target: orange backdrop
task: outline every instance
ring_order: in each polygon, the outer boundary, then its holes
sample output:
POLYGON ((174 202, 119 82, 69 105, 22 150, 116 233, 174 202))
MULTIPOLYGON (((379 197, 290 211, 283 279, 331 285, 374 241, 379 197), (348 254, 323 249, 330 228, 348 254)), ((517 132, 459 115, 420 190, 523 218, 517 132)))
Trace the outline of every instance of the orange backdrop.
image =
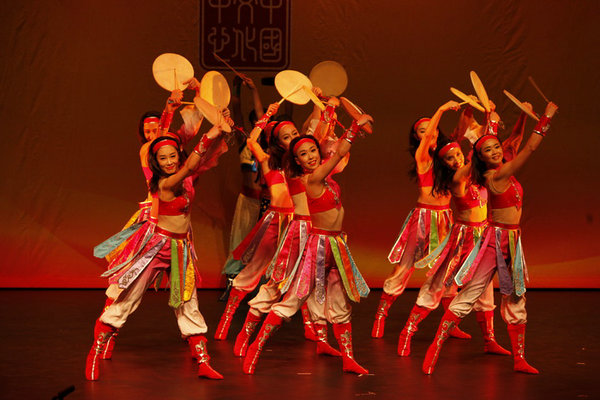
MULTIPOLYGON (((346 211, 345 224, 353 254, 370 285, 378 288, 391 269, 385 257, 415 199, 415 190, 406 173, 410 158, 406 151, 408 125, 419 116, 432 114, 439 105, 451 98, 450 85, 471 92, 468 71, 477 70, 508 127, 514 123, 519 112, 502 94, 502 88, 532 102, 539 112, 545 106, 526 79, 531 74, 549 97, 561 107, 548 137, 518 177, 526 190, 522 228, 532 287, 599 287, 598 210, 599 191, 598 137, 599 47, 599 2, 521 1, 516 0, 435 2, 346 0, 342 1, 293 1, 290 68, 308 73, 314 64, 330 58, 345 65, 350 79, 346 94, 376 118, 376 134, 354 146, 350 167, 339 177, 346 211)), ((144 110, 161 109, 168 94, 154 83, 150 69, 155 56, 165 52, 180 53, 192 61, 199 77, 205 72, 199 66, 199 2, 147 0, 141 8, 122 1, 83 1, 43 2, 27 0, 1 5, 0 82, 2 133, 0 224, 0 285, 4 287, 103 287, 106 282, 98 277, 106 263, 92 257, 92 247, 120 229, 146 194, 138 159, 137 122, 144 110)), ((202 177, 192 215, 204 287, 221 287, 220 269, 225 260, 231 218, 240 183, 237 152, 231 150, 216 168, 202 177)), ((260 87, 264 104, 279 99, 272 87, 260 87)), ((294 116, 300 124, 311 108, 295 107, 294 116)), ((456 121, 456 115, 446 115, 441 124, 448 132, 456 121)), ((418 287, 424 276, 418 272, 410 283, 418 287)), ((250 74, 256 81, 273 73, 250 74)), ((247 112, 249 98, 243 93, 244 108, 247 112)))

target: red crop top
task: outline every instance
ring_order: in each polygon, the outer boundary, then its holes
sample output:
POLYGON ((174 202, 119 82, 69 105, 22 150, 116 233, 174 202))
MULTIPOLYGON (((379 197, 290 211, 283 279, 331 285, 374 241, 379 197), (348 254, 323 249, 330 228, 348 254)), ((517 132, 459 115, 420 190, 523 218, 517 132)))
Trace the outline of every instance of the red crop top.
POLYGON ((325 189, 321 196, 314 198, 307 196, 309 210, 311 214, 327 211, 333 209, 340 209, 342 206, 340 197, 341 191, 339 186, 334 180, 329 177, 327 177, 325 181, 325 189))
POLYGON ((510 185, 503 193, 499 194, 495 194, 490 191, 489 201, 492 209, 499 209, 506 208, 514 206, 520 209, 522 205, 522 201, 523 191, 522 187, 515 177, 511 175, 510 180, 510 185))
POLYGON ((193 177, 189 176, 183 180, 184 194, 170 201, 164 201, 159 199, 159 215, 166 215, 170 216, 179 215, 186 215, 190 213, 190 205, 195 195, 195 190, 193 184, 193 177))
POLYGON ((190 203, 187 194, 177 197, 170 201, 164 201, 159 199, 159 215, 167 215, 171 216, 176 215, 184 215, 189 213, 189 205, 190 203))
POLYGON ((295 178, 293 179, 289 179, 288 181, 288 185, 289 191, 291 196, 306 192, 306 189, 304 184, 300 178, 295 178))
POLYGON ((417 183, 418 187, 432 187, 434 184, 433 171, 433 167, 423 174, 421 174, 417 173, 417 183))
POLYGON ((284 175, 282 171, 280 170, 270 170, 264 177, 267 184, 269 186, 280 183, 286 183, 286 180, 284 175))
POLYGON ((479 207, 483 207, 487 203, 488 195, 487 189, 480 186, 470 185, 467 190, 466 194, 462 197, 452 196, 457 210, 459 211, 463 211, 479 207))

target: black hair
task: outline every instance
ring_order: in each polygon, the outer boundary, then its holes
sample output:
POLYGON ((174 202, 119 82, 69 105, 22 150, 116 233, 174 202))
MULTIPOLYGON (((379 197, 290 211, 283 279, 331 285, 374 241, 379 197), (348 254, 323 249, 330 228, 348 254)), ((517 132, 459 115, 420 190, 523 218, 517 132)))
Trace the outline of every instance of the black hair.
POLYGON ((142 144, 146 143, 148 141, 145 136, 144 131, 144 121, 146 118, 153 117, 160 119, 162 115, 160 112, 156 111, 148 111, 141 116, 138 127, 138 132, 140 140, 142 144))
MULTIPOLYGON (((176 142, 180 165, 185 162, 187 157, 186 153, 182 150, 178 139, 171 136, 163 136, 154 140, 150 145, 148 156, 148 163, 152 172, 152 176, 149 182, 149 188, 151 193, 157 193, 159 189, 159 183, 160 179, 170 176, 170 175, 164 172, 160 166, 157 159, 157 153, 153 150, 156 144, 166 140, 172 140, 176 142)), ((174 196, 179 196, 183 194, 183 180, 181 184, 176 186, 173 190, 174 196)))
POLYGON ((447 144, 453 141, 443 135, 439 135, 438 139, 437 147, 434 152, 433 159, 433 171, 434 181, 431 193, 435 196, 445 196, 449 195, 453 178, 456 172, 455 170, 449 167, 439 155, 440 150, 447 144))
MULTIPOLYGON (((411 179, 416 180, 417 174, 415 155, 421 141, 418 137, 417 131, 415 125, 419 120, 429 117, 421 117, 416 119, 411 126, 409 136, 409 145, 408 150, 411 156, 411 163, 409 169, 408 174, 411 179)), ((442 140, 443 134, 438 127, 437 147, 435 148, 440 148, 440 141, 442 140)), ((429 149, 430 154, 434 153, 429 149)))
POLYGON ((279 140, 279 134, 273 135, 277 128, 283 121, 278 121, 268 132, 264 132, 265 135, 270 135, 268 150, 270 156, 268 161, 270 169, 283 169, 283 159, 286 153, 286 149, 282 146, 279 140))
POLYGON ((473 166, 471 176, 471 180, 475 183, 482 186, 486 183, 485 172, 489 169, 485 163, 481 158, 478 151, 476 149, 479 142, 484 138, 489 139, 489 135, 484 135, 477 140, 473 145, 473 151, 472 160, 473 166))
POLYGON ((296 160, 296 156, 293 151, 294 148, 299 141, 307 138, 313 141, 322 159, 322 156, 320 146, 318 142, 314 136, 310 135, 302 135, 293 139, 290 143, 289 149, 285 157, 284 163, 285 163, 286 174, 293 178, 298 177, 304 175, 304 171, 302 167, 296 160))

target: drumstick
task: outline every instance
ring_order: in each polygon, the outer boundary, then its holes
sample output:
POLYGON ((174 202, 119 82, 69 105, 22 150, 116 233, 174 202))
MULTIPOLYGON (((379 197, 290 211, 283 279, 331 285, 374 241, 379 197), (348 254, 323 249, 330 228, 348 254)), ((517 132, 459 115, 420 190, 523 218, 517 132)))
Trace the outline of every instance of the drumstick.
POLYGON ((528 76, 528 79, 533 86, 541 96, 547 103, 550 103, 550 100, 545 96, 541 90, 537 85, 531 76, 528 76))
POLYGON ((223 63, 230 69, 239 77, 244 81, 246 81, 247 78, 234 69, 234 68, 223 59, 219 56, 218 56, 216 52, 213 52, 213 54, 217 59, 223 63))
POLYGON ((177 82, 177 77, 176 68, 173 69, 174 75, 174 84, 175 90, 178 90, 179 89, 178 80, 177 82))

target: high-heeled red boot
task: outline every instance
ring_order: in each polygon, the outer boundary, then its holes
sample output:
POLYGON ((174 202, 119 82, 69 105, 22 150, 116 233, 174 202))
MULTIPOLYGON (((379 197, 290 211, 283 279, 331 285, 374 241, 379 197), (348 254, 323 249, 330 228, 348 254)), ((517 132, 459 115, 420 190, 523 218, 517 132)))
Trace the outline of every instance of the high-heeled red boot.
POLYGON ((99 361, 102 357, 106 344, 112 335, 116 332, 116 328, 102 322, 98 319, 95 324, 94 331, 94 342, 86 358, 86 362, 85 375, 87 380, 99 380, 99 361))
MULTIPOLYGON (((112 354, 114 349, 116 339, 118 335, 118 329, 115 328, 115 332, 113 334, 108 340, 108 341, 105 346, 104 350, 102 354, 102 359, 105 360, 109 360, 112 358, 112 354)), ((114 303, 114 299, 109 298, 107 297, 103 311, 104 312, 110 305, 114 303)))
POLYGON ((230 292, 228 300, 223 313, 221 317, 216 331, 214 336, 215 340, 225 340, 227 336, 233 317, 242 299, 246 296, 247 292, 242 291, 235 288, 232 288, 230 292))
POLYGON ((259 357, 269 337, 281 326, 283 321, 282 318, 277 315, 273 312, 270 312, 263 323, 255 341, 249 346, 243 364, 243 372, 247 374, 254 374, 255 368, 259 357))
POLYGON ((257 326, 260 322, 262 318, 262 315, 255 315, 250 309, 247 315, 243 326, 236 338, 233 351, 234 355, 238 357, 245 357, 249 341, 257 326))
MULTIPOLYGON (((473 337, 469 334, 463 331, 457 326, 456 326, 449 332, 449 336, 453 338, 467 340, 472 338, 473 337)), ((450 304, 454 298, 455 296, 453 297, 443 297, 441 301, 443 307, 445 311, 447 311, 450 304)))
POLYGON ((439 326, 434 340, 428 349, 422 366, 423 372, 428 375, 433 373, 439 355, 444 342, 449 336, 450 331, 457 325, 460 323, 461 319, 449 310, 446 311, 439 326))
POLYGON ((388 311, 398 296, 393 296, 383 292, 376 313, 371 335, 374 338, 380 338, 384 336, 385 321, 388 315, 388 311))
POLYGON ((358 374, 368 374, 368 370, 359 365, 354 359, 352 339, 352 327, 350 322, 342 324, 333 324, 333 330, 341 351, 343 360, 343 372, 350 372, 358 374))
POLYGON ((530 374, 539 374, 538 370, 527 363, 524 356, 525 346, 525 332, 526 324, 508 324, 508 330, 511 341, 514 360, 514 371, 530 374))
POLYGON ((401 332, 399 336, 397 352, 399 356, 409 356, 411 348, 410 349, 412 336, 418 331, 418 324, 432 311, 424 307, 419 306, 415 304, 412 309, 406 324, 401 332))
POLYGON ((312 341, 318 341, 319 339, 316 333, 316 329, 310 315, 307 304, 303 303, 301 307, 301 314, 303 319, 304 327, 304 333, 305 339, 312 341))
POLYGON ((314 324, 318 339, 317 344, 317 355, 327 355, 331 356, 338 357, 342 356, 341 352, 333 348, 328 342, 328 337, 327 339, 328 333, 327 324, 316 323, 314 324))
POLYGON ((476 311, 476 318, 482 332, 485 341, 484 346, 484 351, 485 353, 501 355, 511 355, 510 351, 507 350, 500 346, 495 339, 494 325, 493 323, 494 311, 476 311))
POLYGON ((208 354, 206 346, 206 339, 204 335, 193 335, 188 337, 188 341, 193 357, 197 360, 198 364, 198 369, 197 373, 198 377, 203 377, 209 379, 213 379, 218 380, 223 379, 223 376, 211 367, 209 363, 210 357, 208 354))

